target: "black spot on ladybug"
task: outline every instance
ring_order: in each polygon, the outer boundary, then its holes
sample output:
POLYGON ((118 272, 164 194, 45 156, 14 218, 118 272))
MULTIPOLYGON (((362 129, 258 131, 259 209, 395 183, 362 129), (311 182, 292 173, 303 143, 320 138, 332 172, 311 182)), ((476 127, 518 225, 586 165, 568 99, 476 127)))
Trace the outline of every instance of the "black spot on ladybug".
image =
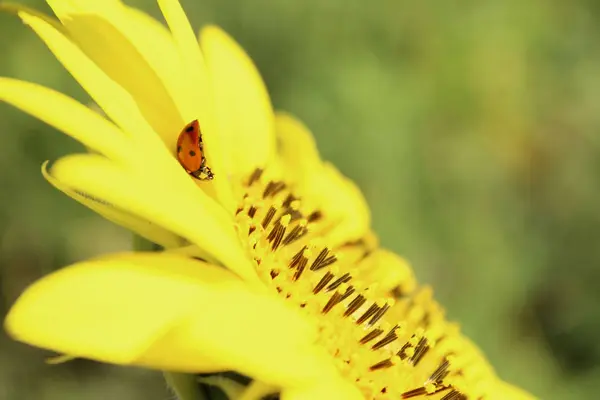
POLYGON ((196 152, 192 150, 190 150, 189 153, 190 156, 194 157, 196 154, 196 152))
POLYGON ((193 132, 194 128, 193 125, 188 125, 185 130, 185 131, 189 133, 189 132, 193 132))
POLYGON ((180 153, 182 151, 182 147, 180 146, 178 146, 177 149, 177 153, 180 153))

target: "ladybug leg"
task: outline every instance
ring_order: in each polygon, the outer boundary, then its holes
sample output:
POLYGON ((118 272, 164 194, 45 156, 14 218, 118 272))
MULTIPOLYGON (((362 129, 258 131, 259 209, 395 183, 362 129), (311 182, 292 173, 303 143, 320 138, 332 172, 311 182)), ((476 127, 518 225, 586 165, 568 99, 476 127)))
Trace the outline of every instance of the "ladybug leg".
POLYGON ((210 168, 206 166, 203 161, 203 163, 199 169, 190 173, 193 177, 199 180, 207 181, 212 180, 214 179, 214 175, 210 168))
POLYGON ((212 180, 214 179, 214 175, 210 168, 206 166, 201 166, 200 170, 201 170, 204 175, 206 175, 205 181, 206 180, 212 180))

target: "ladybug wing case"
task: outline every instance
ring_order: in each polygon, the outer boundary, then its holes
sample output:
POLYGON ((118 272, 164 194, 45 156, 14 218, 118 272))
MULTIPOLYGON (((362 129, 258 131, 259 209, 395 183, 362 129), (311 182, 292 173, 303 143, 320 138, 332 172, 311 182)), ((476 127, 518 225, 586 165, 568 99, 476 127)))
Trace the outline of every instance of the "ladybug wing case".
POLYGON ((190 173, 200 170, 203 164, 204 156, 203 158, 201 138, 199 128, 199 124, 197 120, 194 120, 183 129, 178 138, 177 145, 177 157, 182 166, 190 173))

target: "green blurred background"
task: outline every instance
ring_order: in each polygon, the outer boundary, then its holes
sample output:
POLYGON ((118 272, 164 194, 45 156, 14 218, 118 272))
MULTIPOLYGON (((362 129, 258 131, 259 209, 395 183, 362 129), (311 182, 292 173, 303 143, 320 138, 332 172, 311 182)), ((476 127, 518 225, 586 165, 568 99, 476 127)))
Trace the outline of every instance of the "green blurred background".
MULTIPOLYGON (((600 290, 600 217, 598 203, 600 199, 600 3, 593 0, 472 1, 238 0, 182 0, 195 27, 210 22, 223 26, 247 49, 263 73, 276 107, 296 113, 314 130, 322 155, 359 183, 372 207, 373 224, 384 245, 408 257, 421 281, 433 285, 450 318, 460 321, 464 331, 483 348, 500 375, 545 399, 595 398, 600 391, 600 290)), ((54 190, 39 174, 40 163, 80 149, 79 145, 51 128, 5 104, 0 104, 1 161, 0 165, 0 310, 3 315, 26 285, 56 268, 94 255, 127 249, 132 245, 130 235, 54 190)), ((158 373, 78 361, 51 367, 43 363, 46 353, 0 337, 0 399, 72 400, 123 399, 163 400, 171 397, 158 373)), ((89 99, 37 38, 12 15, 0 15, 0 74, 45 84, 89 103, 89 99)), ((158 16, 154 0, 128 1, 158 16)), ((23 4, 50 11, 42 0, 22 0, 23 4)))

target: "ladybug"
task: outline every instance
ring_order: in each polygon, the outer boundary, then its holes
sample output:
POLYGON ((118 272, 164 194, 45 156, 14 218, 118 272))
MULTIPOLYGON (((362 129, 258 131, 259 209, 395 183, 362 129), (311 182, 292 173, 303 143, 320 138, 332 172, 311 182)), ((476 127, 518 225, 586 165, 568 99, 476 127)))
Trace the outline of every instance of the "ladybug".
POLYGON ((206 159, 203 152, 203 143, 198 120, 194 120, 185 126, 178 137, 177 144, 177 156, 178 160, 187 173, 199 180, 211 180, 215 177, 211 170, 206 164, 206 159))

